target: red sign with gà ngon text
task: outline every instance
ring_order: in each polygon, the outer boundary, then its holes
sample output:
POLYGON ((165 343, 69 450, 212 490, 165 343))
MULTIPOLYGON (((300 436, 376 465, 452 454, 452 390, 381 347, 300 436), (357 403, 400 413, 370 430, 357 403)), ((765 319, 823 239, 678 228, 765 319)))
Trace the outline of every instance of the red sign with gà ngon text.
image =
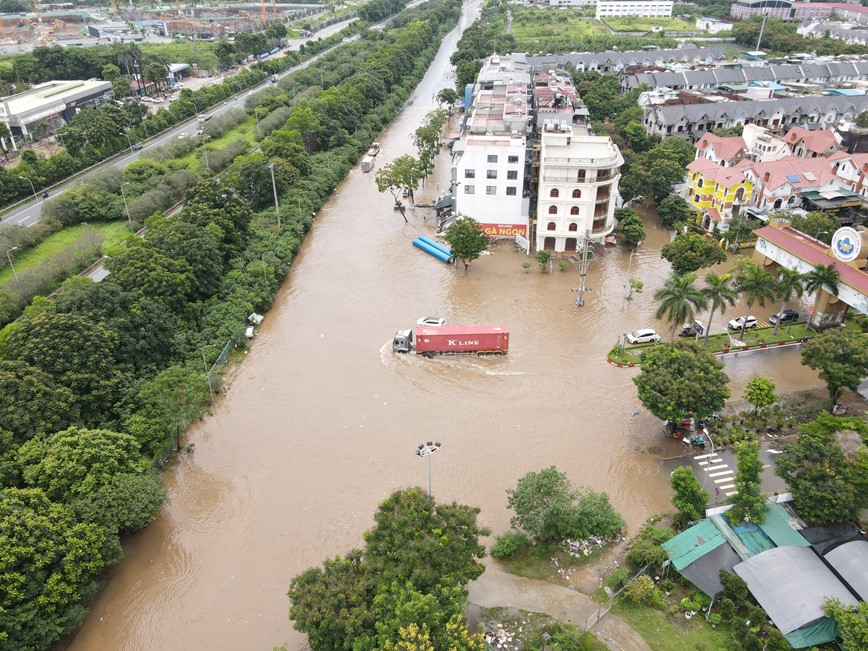
POLYGON ((526 225, 522 224, 497 224, 483 223, 479 224, 487 236, 492 237, 513 237, 517 235, 526 236, 526 225))

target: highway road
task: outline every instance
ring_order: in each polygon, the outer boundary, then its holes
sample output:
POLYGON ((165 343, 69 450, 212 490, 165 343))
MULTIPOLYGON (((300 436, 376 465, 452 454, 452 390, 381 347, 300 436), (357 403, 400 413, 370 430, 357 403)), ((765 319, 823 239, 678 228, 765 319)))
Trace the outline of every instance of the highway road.
MULTIPOLYGON (((72 187, 76 187, 90 176, 110 168, 123 169, 130 163, 141 157, 147 157, 150 150, 173 141, 182 133, 195 134, 197 128, 197 117, 182 122, 160 135, 142 142, 143 148, 137 151, 129 151, 95 166, 90 171, 51 187, 49 199, 35 198, 25 203, 19 204, 14 210, 0 216, 0 223, 29 227, 37 223, 41 216, 43 207, 46 201, 59 196, 72 187)), ((216 116, 234 108, 243 108, 247 96, 272 85, 269 79, 238 94, 235 98, 203 110, 202 114, 216 116)), ((309 66, 334 48, 330 48, 306 61, 277 75, 281 78, 309 66)), ((355 19, 335 24, 322 30, 308 40, 313 40, 326 37, 340 30, 355 19)), ((358 39, 357 35, 344 39, 343 43, 358 39)))

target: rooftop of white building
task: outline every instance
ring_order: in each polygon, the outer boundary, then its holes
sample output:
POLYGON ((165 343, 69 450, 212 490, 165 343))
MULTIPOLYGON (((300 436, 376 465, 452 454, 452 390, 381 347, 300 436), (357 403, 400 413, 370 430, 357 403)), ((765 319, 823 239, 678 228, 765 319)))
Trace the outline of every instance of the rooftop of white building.
POLYGON ((0 102, 6 105, 10 114, 21 114, 36 110, 48 104, 65 105, 69 100, 76 99, 84 93, 110 89, 112 83, 104 81, 88 81, 75 80, 71 81, 51 81, 40 84, 24 92, 5 97, 0 97, 0 102))

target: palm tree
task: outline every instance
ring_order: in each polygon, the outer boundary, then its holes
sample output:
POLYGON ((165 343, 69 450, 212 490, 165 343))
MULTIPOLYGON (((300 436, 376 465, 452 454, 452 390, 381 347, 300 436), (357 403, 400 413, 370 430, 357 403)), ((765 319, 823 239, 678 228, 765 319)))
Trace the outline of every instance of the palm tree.
POLYGON ((712 320, 716 310, 720 310, 721 314, 725 312, 727 304, 731 307, 734 306, 735 301, 738 296, 738 291, 729 285, 731 278, 729 274, 718 275, 712 271, 705 276, 706 287, 701 290, 708 302, 710 307, 710 312, 706 326, 705 332, 704 343, 707 346, 712 320))
MULTIPOLYGON (((795 298, 800 297, 804 291, 804 277, 800 272, 786 268, 782 268, 780 272, 777 284, 777 289, 778 297, 782 302, 779 314, 782 316, 788 302, 795 298)), ((777 335, 781 320, 780 315, 773 330, 773 336, 777 335)))
MULTIPOLYGON (((738 276, 736 285, 739 291, 746 296, 748 311, 756 301, 760 306, 765 306, 766 301, 776 300, 777 296, 777 282, 772 275, 756 264, 749 264, 743 268, 738 276)), ((741 336, 743 341, 747 322, 746 318, 742 325, 741 336)))
POLYGON ((838 287, 838 282, 840 278, 840 274, 835 266, 831 264, 827 266, 818 263, 815 269, 804 275, 804 283, 805 291, 809 293, 817 292, 817 297, 814 304, 813 313, 808 323, 808 327, 812 326, 814 320, 817 314, 817 308, 821 298, 823 290, 827 291, 837 297, 839 292, 838 287))
POLYGON ((660 305, 656 313, 656 318, 660 319, 664 317, 673 324, 670 342, 674 341, 676 330, 680 324, 694 319, 696 310, 703 309, 707 306, 706 296, 695 285, 696 276, 693 272, 680 275, 673 274, 662 288, 656 292, 654 296, 655 300, 660 301, 660 305))

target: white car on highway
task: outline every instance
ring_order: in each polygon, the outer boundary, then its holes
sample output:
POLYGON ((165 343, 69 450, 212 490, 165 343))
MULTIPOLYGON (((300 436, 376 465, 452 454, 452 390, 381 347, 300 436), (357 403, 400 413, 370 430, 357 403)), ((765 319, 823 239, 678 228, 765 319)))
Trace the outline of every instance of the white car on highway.
POLYGON ((178 134, 177 138, 180 139, 185 139, 189 137, 189 135, 187 132, 183 132, 179 134, 178 134))

